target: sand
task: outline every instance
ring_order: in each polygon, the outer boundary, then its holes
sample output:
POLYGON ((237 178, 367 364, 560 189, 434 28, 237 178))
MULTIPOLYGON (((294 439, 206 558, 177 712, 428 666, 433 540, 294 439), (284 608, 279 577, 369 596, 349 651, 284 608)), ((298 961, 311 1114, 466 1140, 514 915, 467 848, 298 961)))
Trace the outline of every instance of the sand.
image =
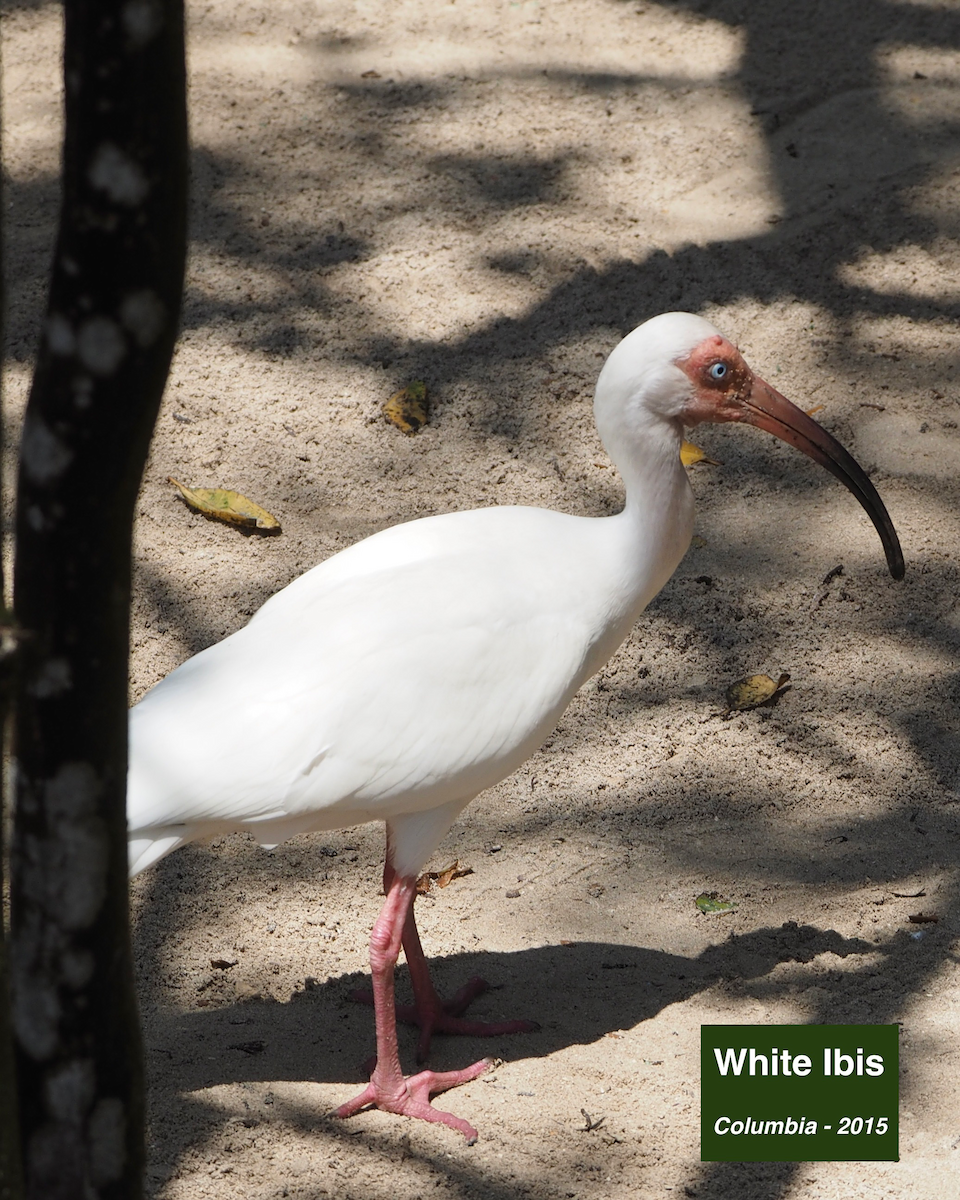
MULTIPOLYGON (((452 1068, 492 1052, 503 1064, 445 1100, 481 1131, 474 1147, 449 1130, 373 1112, 339 1123, 328 1112, 359 1089, 373 1042, 371 1014, 347 998, 368 977, 366 941, 377 910, 383 833, 376 825, 299 838, 269 854, 239 835, 184 849, 135 881, 136 943, 150 1087, 150 1195, 165 1200, 469 1197, 559 1200, 677 1196, 748 1200, 958 1196, 960 1019, 957 1001, 960 703, 957 320, 960 309, 960 8, 955 2, 843 3, 438 0, 209 2, 190 5, 191 243, 183 328, 139 503, 131 692, 134 700, 183 659, 241 626, 266 598, 310 566, 375 530, 418 516, 491 504, 531 503, 594 516, 617 511, 623 492, 591 425, 591 394, 601 362, 624 333, 656 311, 702 312, 737 341, 754 367, 843 440, 871 473, 901 534, 908 568, 902 584, 887 575, 877 537, 854 500, 809 460, 754 430, 703 428, 697 440, 722 465, 691 468, 699 509, 696 544, 609 666, 582 690, 540 753, 462 815, 432 865, 459 859, 474 871, 419 901, 420 927, 443 989, 479 972, 497 986, 474 1007, 481 1017, 535 1016, 541 1032, 492 1040, 437 1039, 431 1065, 452 1068), (702 1023, 900 1023, 902 1149, 900 1163, 706 1164, 699 1162, 699 1031, 702 1023), (166 477, 239 489, 281 519, 280 537, 250 537, 187 511, 166 477), (756 671, 793 677, 776 705, 722 718, 726 685, 756 671), (381 419, 381 403, 416 378, 430 388, 431 422, 410 438, 381 419), (708 890, 738 902, 728 916, 702 916, 693 899, 708 890)), ((59 16, 53 4, 7 4, 3 30, 8 294, 7 423, 15 429, 36 346, 57 206, 59 16)))

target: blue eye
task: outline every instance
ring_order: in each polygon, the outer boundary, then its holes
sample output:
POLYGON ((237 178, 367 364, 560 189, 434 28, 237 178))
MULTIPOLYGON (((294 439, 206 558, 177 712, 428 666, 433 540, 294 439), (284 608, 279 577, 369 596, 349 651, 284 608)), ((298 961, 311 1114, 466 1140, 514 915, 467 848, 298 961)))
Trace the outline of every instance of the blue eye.
POLYGON ((713 380, 719 381, 724 379, 728 373, 728 369, 727 365, 721 362, 717 362, 710 367, 709 374, 713 380))

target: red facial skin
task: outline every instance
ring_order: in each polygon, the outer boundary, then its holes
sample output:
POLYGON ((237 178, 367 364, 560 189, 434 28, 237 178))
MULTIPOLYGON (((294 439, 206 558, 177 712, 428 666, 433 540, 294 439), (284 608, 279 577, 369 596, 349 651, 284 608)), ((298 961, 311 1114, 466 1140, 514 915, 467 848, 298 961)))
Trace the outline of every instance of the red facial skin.
POLYGON ((694 385, 693 394, 681 414, 684 425, 694 426, 704 421, 717 422, 741 421, 769 432, 807 454, 838 478, 857 498, 871 519, 881 537, 891 575, 898 580, 904 576, 903 556, 893 524, 873 484, 849 453, 821 426, 751 371, 735 346, 718 334, 704 339, 688 356, 677 363, 694 385), (720 367, 724 368, 719 379, 713 374, 720 367))
POLYGON ((755 377, 737 348, 718 334, 702 341, 686 359, 679 360, 677 364, 693 382, 696 390, 691 400, 685 408, 682 417, 684 425, 692 427, 704 421, 717 422, 747 420, 744 406, 756 381, 755 377), (711 377, 710 372, 718 363, 726 367, 726 373, 720 381, 711 377))

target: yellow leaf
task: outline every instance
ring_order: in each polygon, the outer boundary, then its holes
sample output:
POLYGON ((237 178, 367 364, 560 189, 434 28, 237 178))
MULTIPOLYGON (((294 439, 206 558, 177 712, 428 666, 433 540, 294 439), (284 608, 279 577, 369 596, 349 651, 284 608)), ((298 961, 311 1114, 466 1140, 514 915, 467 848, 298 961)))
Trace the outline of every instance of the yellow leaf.
POLYGON ((812 416, 815 414, 824 410, 825 406, 820 404, 806 410, 806 414, 812 416))
POLYGON ((248 527, 254 527, 266 531, 280 531, 280 522, 268 512, 236 491, 225 489, 189 488, 168 476, 168 481, 176 487, 188 505, 207 517, 228 523, 248 527))
POLYGON ((776 682, 768 676, 763 674, 751 676, 731 684, 726 691, 728 706, 727 712, 748 710, 769 702, 790 679, 790 674, 782 673, 776 682))
POLYGON ((392 396, 383 406, 383 413, 387 421, 394 425, 407 435, 413 435, 428 422, 427 388, 423 381, 415 381, 392 396))
POLYGON ((681 463, 685 466, 691 466, 701 462, 713 465, 721 465, 718 461, 709 458, 701 448, 685 440, 681 443, 680 455, 681 463))

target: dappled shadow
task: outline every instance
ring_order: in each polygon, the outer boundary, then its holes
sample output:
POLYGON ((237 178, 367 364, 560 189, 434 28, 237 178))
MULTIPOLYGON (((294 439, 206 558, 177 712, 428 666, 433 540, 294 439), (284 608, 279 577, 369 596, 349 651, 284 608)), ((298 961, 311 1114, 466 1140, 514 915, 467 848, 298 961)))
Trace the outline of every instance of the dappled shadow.
MULTIPOLYGON (((518 1016, 518 996, 523 1013, 541 1013, 551 993, 570 997, 565 1014, 534 1033, 489 1039, 472 1038, 443 1039, 432 1059, 473 1061, 485 1054, 526 1059, 551 1055, 571 1045, 588 1043, 652 1018, 666 1007, 725 981, 751 985, 754 993, 763 993, 762 982, 774 967, 788 962, 807 963, 825 953, 844 960, 851 956, 894 955, 917 966, 917 953, 902 937, 885 946, 794 923, 778 930, 760 929, 725 941, 692 958, 631 945, 579 943, 504 954, 492 952, 449 956, 433 961, 432 972, 442 992, 479 973, 500 989, 473 1006, 483 1019, 518 1016)), ((258 1000, 179 1013, 159 1014, 149 1022, 148 1053, 168 1056, 186 1092, 242 1081, 306 1080, 351 1083, 362 1078, 361 1064, 373 1049, 372 1018, 365 1007, 343 1003, 351 991, 366 982, 366 976, 347 975, 309 986, 286 1003, 258 1000)), ((841 1023, 854 995, 862 990, 862 979, 848 965, 825 980, 826 1008, 841 1023)), ((907 993, 886 990, 886 1002, 894 1012, 907 993)), ((409 993, 405 967, 398 972, 398 996, 409 993)), ((410 1059, 415 1036, 402 1033, 404 1058, 410 1059)), ((873 962, 866 970, 873 979, 878 969, 873 962)), ((783 985, 770 984, 771 998, 783 985)))
MULTIPOLYGON (((834 372, 868 403, 888 402, 908 376, 952 402, 951 358, 917 339, 908 365, 872 330, 889 318, 950 332, 960 313, 956 288, 911 288, 908 272, 881 289, 848 272, 849 264, 957 235, 957 211, 916 205, 915 190, 955 161, 959 120, 952 83, 889 73, 879 54, 888 45, 943 51, 960 47, 960 13, 916 4, 759 0, 678 0, 658 6, 740 31, 743 53, 724 83, 753 117, 771 209, 764 230, 733 236, 701 223, 663 248, 645 236, 636 250, 561 252, 512 220, 582 220, 580 199, 617 141, 532 150, 498 145, 495 126, 478 142, 436 144, 435 123, 478 103, 475 77, 325 78, 320 70, 373 42, 329 31, 302 44, 318 75, 304 104, 275 102, 259 126, 246 114, 242 139, 199 139, 193 155, 192 258, 183 327, 193 335, 215 334, 254 359, 308 363, 321 397, 335 367, 383 369, 386 381, 428 380, 440 436, 462 432, 464 452, 508 445, 531 464, 556 461, 571 433, 538 417, 529 397, 542 386, 559 412, 582 404, 614 339, 657 311, 758 305, 807 306, 828 324, 805 380, 834 372), (388 262, 402 221, 415 223, 424 260, 462 254, 462 289, 483 292, 478 319, 441 333, 411 333, 395 312, 416 307, 416 286, 391 309, 389 289, 417 264, 388 262), (500 287, 529 286, 529 299, 509 312, 498 301, 500 287), (558 371, 558 352, 589 343, 589 355, 558 371), (446 228, 474 239, 448 250, 446 228), (296 154, 270 157, 281 143, 296 154)), ((568 1013, 535 1035, 496 1046, 506 1057, 543 1057, 636 1025, 712 988, 772 1005, 802 991, 811 1021, 899 1021, 953 953, 959 846, 955 817, 960 757, 960 626, 954 623, 957 566, 909 527, 907 583, 889 584, 873 540, 847 548, 849 498, 801 458, 741 431, 710 431, 724 472, 698 475, 705 538, 648 612, 633 672, 609 677, 563 723, 568 767, 553 746, 536 759, 565 781, 531 814, 474 816, 478 834, 513 847, 541 846, 560 831, 578 845, 611 829, 629 851, 653 835, 666 839, 664 875, 773 880, 777 886, 886 890, 906 876, 942 872, 941 925, 872 939, 869 908, 888 914, 892 901, 863 896, 864 936, 842 936, 824 924, 768 928, 758 910, 749 929, 693 955, 649 948, 657 910, 640 908, 632 944, 600 940, 505 953, 448 954, 436 967, 448 987, 474 971, 511 986, 484 999, 486 1016, 531 1014, 558 987, 570 997, 568 1013), (794 673, 794 689, 779 708, 722 721, 723 684, 762 663, 794 673), (577 776, 602 738, 623 739, 642 729, 651 739, 626 758, 643 766, 623 784, 593 793, 577 776), (800 832, 790 818, 809 774, 843 810, 800 832), (869 656, 861 679, 823 670, 818 649, 857 639, 869 656), (824 572, 799 582, 783 546, 822 538, 824 572), (892 782, 877 747, 884 729, 911 749, 911 772, 892 782), (778 657, 790 627, 805 626, 818 672, 778 657), (708 761, 711 736, 738 749, 748 774, 726 773, 708 761), (760 772, 770 741, 800 769, 786 780, 760 772), (901 687, 877 696, 874 678, 894 647, 901 687), (854 813, 855 799, 883 795, 883 813, 854 813), (835 525, 806 526, 815 507, 829 505, 835 525), (847 573, 826 587, 820 576, 846 555, 847 573), (748 496, 764 521, 733 516, 748 496), (882 617, 870 612, 880 588, 889 599, 882 617), (811 962, 829 955, 830 968, 812 974, 811 962)), ((355 1082, 372 1042, 370 1014, 342 1002, 360 974, 325 970, 322 946, 301 972, 331 979, 279 1001, 222 1001, 200 1008, 162 983, 163 946, 199 934, 212 919, 195 903, 208 878, 204 856, 161 863, 148 887, 138 934, 150 1056, 172 1063, 178 1085, 164 1100, 179 1114, 169 1157, 224 1126, 224 1117, 181 1091, 267 1079, 355 1082)), ((13 177, 4 182, 9 213, 7 354, 26 363, 36 344, 57 199, 55 179, 13 177)), ((584 96, 614 105, 651 92, 664 104, 716 86, 681 75, 532 65, 482 68, 483 86, 541 85, 559 106, 584 96)), ((158 561, 139 567, 143 612, 189 652, 210 644, 233 617, 184 594, 158 561)), ((707 1165, 691 1176, 698 1196, 779 1200, 797 1177, 792 1165, 707 1165)), ((324 912, 345 912, 343 895, 374 894, 375 858, 358 878, 313 847, 299 847, 302 880, 320 880, 324 912)), ((960 500, 956 478, 919 470, 912 476, 874 475, 886 498, 914 497, 924 515, 950 511, 960 500)), ((608 476, 566 468, 562 498, 569 511, 610 512, 618 493, 608 476)), ((509 1181, 445 1160, 439 1150, 432 1164, 452 1195, 516 1196, 509 1181)), ((424 501, 425 487, 369 500, 369 515, 343 517, 347 539, 424 501)), ((621 118, 633 152, 672 165, 651 111, 621 118)), ((705 167, 696 204, 738 202, 743 177, 705 167)), ((286 1106, 286 1119, 337 1144, 355 1135, 310 1109, 286 1106)), ((530 886, 529 929, 562 912, 570 894, 530 886)), ((282 481, 309 511, 325 493, 289 461, 282 481)), ((251 895, 268 887, 272 863, 253 852, 241 864, 251 895)), ((858 424, 840 403, 822 417, 845 440, 857 440, 858 424)), ((635 186, 610 199, 610 224, 647 197, 635 186)), ((437 1057, 460 1064, 490 1047, 441 1042, 437 1057)), ((388 1162, 396 1143, 365 1133, 360 1139, 388 1162)), ((758 370, 778 368, 781 348, 766 345, 758 370)), ((335 462, 333 437, 318 455, 323 471, 335 462)), ((498 499, 457 495, 450 508, 498 499)))
POLYGON ((482 204, 497 208, 540 203, 555 203, 562 199, 558 189, 558 183, 563 163, 557 159, 542 161, 522 157, 508 158, 480 158, 468 156, 443 156, 432 159, 429 164, 430 169, 451 179, 463 189, 473 193, 482 204))
MULTIPOLYGON (((945 960, 953 959, 954 920, 912 935, 905 929, 890 936, 848 937, 830 928, 786 922, 726 936, 718 924, 716 941, 698 954, 685 955, 631 943, 582 941, 513 952, 450 954, 433 960, 433 974, 444 992, 478 971, 499 987, 477 1004, 481 1016, 497 1019, 507 1015, 552 1013, 538 1033, 493 1039, 436 1039, 432 1061, 437 1068, 452 1067, 489 1053, 526 1062, 636 1028, 669 1008, 709 991, 729 1003, 751 999, 771 1007, 802 994, 812 1023, 880 1024, 901 1020, 917 994, 932 985, 945 960)), ((254 1127, 280 1122, 332 1150, 346 1138, 357 1138, 387 1164, 397 1150, 388 1115, 361 1130, 334 1120, 322 1106, 261 1090, 240 1092, 244 1105, 210 1107, 202 1092, 223 1085, 276 1084, 281 1081, 336 1083, 348 1094, 362 1078, 362 1063, 373 1047, 371 1016, 346 999, 366 973, 352 973, 306 984, 285 1002, 256 998, 202 1008, 151 1006, 145 1022, 148 1064, 165 1063, 164 1076, 176 1078, 176 1092, 163 1102, 176 1106, 177 1121, 164 1123, 163 1163, 171 1163, 187 1149, 213 1140, 227 1120, 254 1127)), ((766 863, 771 878, 860 883, 922 868, 943 867, 956 871, 957 839, 945 840, 929 829, 920 852, 912 855, 899 825, 885 820, 856 830, 875 856, 864 859, 853 845, 846 866, 801 844, 789 847, 770 825, 771 842, 763 844, 762 830, 752 829, 749 849, 738 839, 735 854, 754 854, 766 863)), ((712 1164, 699 1170, 697 1190, 720 1198, 733 1183, 749 1182, 754 1196, 776 1195, 793 1177, 796 1167, 784 1164, 712 1164)), ((446 1157, 439 1146, 435 1153, 421 1148, 410 1153, 429 1156, 452 1195, 501 1194, 496 1169, 446 1157)), ((190 867, 167 860, 154 880, 168 900, 172 872, 180 873, 185 916, 193 886, 190 867)), ((644 1059, 633 1086, 641 1092, 655 1086, 666 1065, 652 1056, 644 1059)), ((304 878, 314 878, 325 859, 315 841, 298 845, 304 878)), ((536 818, 499 834, 510 844, 537 837, 536 818)), ((588 830, 600 820, 596 813, 569 811, 568 826, 588 830)), ((681 838, 671 844, 675 853, 686 849, 688 863, 698 863, 703 856, 681 838)), ((401 1032, 401 1054, 412 1063, 413 1033, 401 1032)), ((711 848, 712 869, 741 868, 734 858, 725 864, 711 848)), ((260 865, 246 874, 251 883, 270 868, 260 855, 260 865)), ((909 1077, 904 1078, 904 1104, 915 1103, 909 1077)), ((407 991, 406 970, 400 966, 397 990, 407 991)), ((942 911, 953 911, 955 896, 941 897, 942 911)), ((160 1168, 153 1180, 163 1182, 173 1168, 160 1168)), ((643 811, 636 811, 636 828, 645 826, 643 811)), ((866 905, 877 903, 875 888, 866 905)), ((331 899, 343 890, 337 881, 331 899)))

